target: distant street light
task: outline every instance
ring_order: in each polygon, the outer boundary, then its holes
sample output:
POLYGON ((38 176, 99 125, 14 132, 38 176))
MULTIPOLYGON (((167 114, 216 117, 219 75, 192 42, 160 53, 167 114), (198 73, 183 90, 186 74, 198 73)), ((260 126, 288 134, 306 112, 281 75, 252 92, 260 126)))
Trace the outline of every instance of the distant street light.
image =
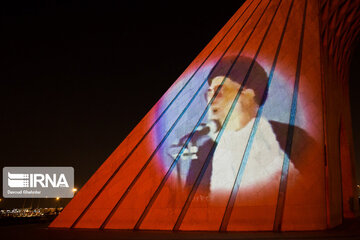
POLYGON ((74 192, 77 192, 77 188, 73 188, 72 191, 72 192, 76 193, 74 192))
POLYGON ((60 197, 56 197, 57 202, 59 199, 60 201, 60 197))

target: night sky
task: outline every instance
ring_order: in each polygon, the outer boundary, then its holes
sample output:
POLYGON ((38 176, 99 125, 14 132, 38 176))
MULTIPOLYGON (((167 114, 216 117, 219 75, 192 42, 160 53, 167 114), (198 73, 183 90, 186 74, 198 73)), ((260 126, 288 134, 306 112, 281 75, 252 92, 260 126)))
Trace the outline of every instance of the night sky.
MULTIPOLYGON (((227 4, 210 4, 205 1, 196 5, 185 2, 150 3, 149 1, 118 1, 111 3, 100 1, 93 2, 47 1, 46 3, 2 1, 1 34, 3 42, 1 46, 2 67, 1 76, 1 113, 0 118, 1 146, 0 150, 1 167, 8 166, 73 166, 75 170, 75 184, 79 189, 129 133, 236 11, 241 5, 241 1, 227 2, 227 4)), ((23 205, 23 200, 17 201, 6 199, 0 207, 23 205)), ((45 199, 40 205, 49 204, 45 199)))
MULTIPOLYGON (((48 1, 44 3, 26 1, 22 3, 4 0, 1 4, 1 56, 2 60, 0 105, 1 111, 0 119, 1 145, 0 150, 1 168, 5 166, 73 166, 75 170, 75 186, 80 188, 121 142, 229 19, 241 5, 242 1, 211 4, 207 1, 192 3, 179 1, 175 2, 157 3, 146 1, 117 1, 113 3, 84 1, 73 3, 69 1, 48 1)), ((351 76, 352 92, 353 122, 358 122, 356 91, 360 65, 360 46, 354 53, 351 76)), ((6 199, 0 207, 21 207, 23 200, 10 200, 6 199)), ((355 135, 355 142, 359 147, 360 135, 355 135)), ((45 200, 39 205, 48 206, 50 202, 45 200)), ((360 132, 360 128, 354 127, 354 131, 360 132)))

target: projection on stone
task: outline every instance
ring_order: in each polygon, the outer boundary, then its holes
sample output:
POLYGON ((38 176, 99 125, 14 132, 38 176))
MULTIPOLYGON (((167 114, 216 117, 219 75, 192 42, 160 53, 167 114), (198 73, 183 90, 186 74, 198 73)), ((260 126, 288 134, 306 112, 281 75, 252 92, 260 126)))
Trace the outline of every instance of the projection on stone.
POLYGON ((136 229, 231 231, 270 230, 311 230, 328 228, 331 221, 336 222, 340 218, 333 214, 330 206, 327 167, 325 160, 324 92, 321 57, 321 41, 319 31, 319 1, 264 1, 253 0, 246 2, 212 40, 106 161, 100 167, 76 196, 50 226, 56 228, 136 229))

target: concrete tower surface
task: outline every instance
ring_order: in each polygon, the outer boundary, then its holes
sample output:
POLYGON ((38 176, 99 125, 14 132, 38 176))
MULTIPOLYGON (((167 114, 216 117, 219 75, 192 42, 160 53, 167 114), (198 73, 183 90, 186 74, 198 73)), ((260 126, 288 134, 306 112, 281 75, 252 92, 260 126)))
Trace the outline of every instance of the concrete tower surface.
POLYGON ((359 1, 303 0, 248 0, 209 43, 127 137, 100 167, 58 217, 51 223, 50 228, 70 228, 214 231, 281 231, 326 229, 341 224, 343 217, 355 217, 358 211, 348 87, 348 68, 352 45, 359 31, 359 1))

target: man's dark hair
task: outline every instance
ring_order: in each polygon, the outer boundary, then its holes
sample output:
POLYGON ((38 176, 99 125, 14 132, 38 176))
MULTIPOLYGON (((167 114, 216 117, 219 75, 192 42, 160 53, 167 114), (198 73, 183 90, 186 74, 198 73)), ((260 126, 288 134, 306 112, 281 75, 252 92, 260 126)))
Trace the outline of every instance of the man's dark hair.
POLYGON ((265 101, 267 97, 268 91, 268 78, 267 74, 260 64, 250 58, 241 56, 237 58, 237 60, 235 56, 229 56, 221 59, 219 63, 213 68, 208 78, 209 86, 213 78, 220 76, 226 76, 233 81, 238 83, 242 85, 245 77, 253 61, 254 62, 251 71, 247 80, 244 86, 247 89, 252 89, 255 93, 255 101, 261 106, 265 101), (231 72, 228 71, 232 65, 231 72))

